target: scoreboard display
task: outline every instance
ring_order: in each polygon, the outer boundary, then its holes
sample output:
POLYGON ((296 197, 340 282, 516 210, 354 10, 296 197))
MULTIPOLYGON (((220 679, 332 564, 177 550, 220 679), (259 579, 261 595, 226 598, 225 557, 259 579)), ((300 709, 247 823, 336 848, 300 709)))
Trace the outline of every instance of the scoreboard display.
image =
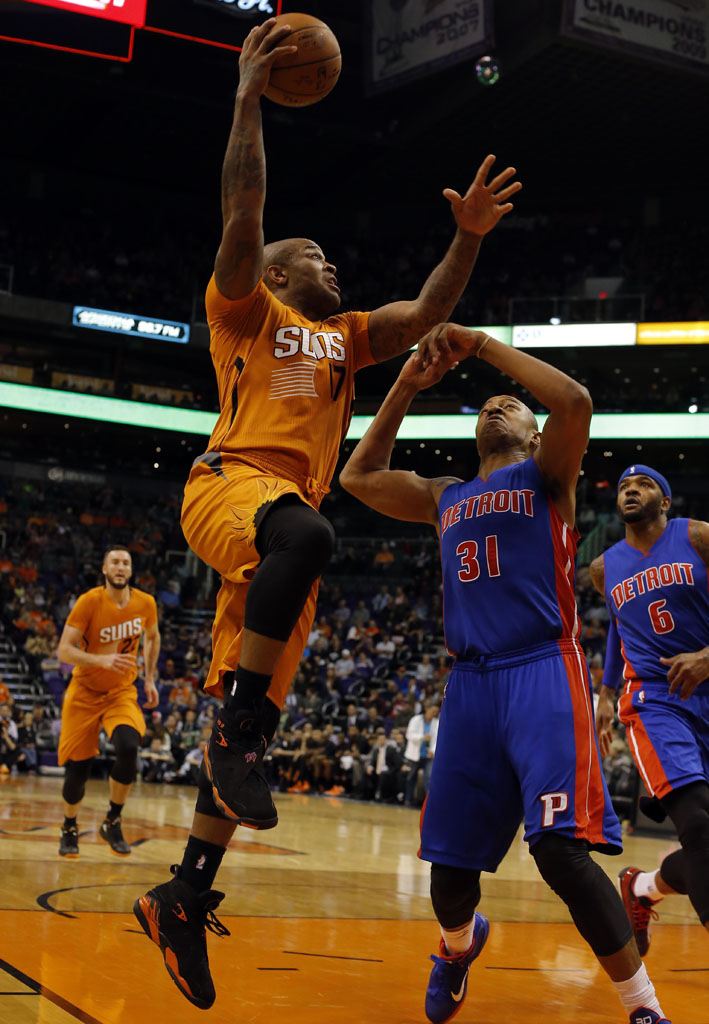
POLYGON ((0 18, 0 39, 126 62, 131 61, 137 33, 155 33, 204 45, 238 51, 245 37, 254 25, 282 12, 285 0, 18 0, 4 1, 0 18))

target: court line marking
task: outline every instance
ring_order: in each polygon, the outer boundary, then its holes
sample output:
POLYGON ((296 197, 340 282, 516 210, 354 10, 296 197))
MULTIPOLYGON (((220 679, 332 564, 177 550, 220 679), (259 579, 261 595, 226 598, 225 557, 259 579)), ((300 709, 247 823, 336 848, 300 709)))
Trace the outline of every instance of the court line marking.
POLYGON ((383 959, 366 958, 337 955, 322 954, 314 953, 285 950, 281 952, 286 955, 295 955, 352 961, 378 963, 383 963, 383 959))
POLYGON ((0 969, 4 970, 14 978, 33 990, 34 994, 43 996, 56 1005, 84 1024, 103 1024, 99 1020, 26 974, 5 960, 0 957, 0 969))

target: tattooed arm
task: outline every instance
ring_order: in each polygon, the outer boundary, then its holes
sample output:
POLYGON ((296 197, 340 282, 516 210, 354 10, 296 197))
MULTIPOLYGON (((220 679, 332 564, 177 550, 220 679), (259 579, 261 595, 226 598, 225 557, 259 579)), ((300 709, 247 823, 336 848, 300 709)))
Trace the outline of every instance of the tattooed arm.
POLYGON ((278 43, 290 30, 287 25, 274 29, 274 18, 251 30, 245 41, 239 61, 240 79, 236 97, 234 118, 222 170, 222 200, 223 234, 215 262, 215 278, 218 289, 226 298, 239 299, 252 291, 261 276, 264 240, 262 222, 265 194, 266 170, 261 118, 260 99, 267 85, 273 61, 282 54, 294 52, 295 46, 278 47, 278 43))
POLYGON ((510 167, 485 184, 495 159, 491 154, 484 161, 467 193, 463 197, 451 189, 445 189, 443 194, 450 201, 458 229, 448 252, 426 281, 417 299, 390 303, 372 312, 369 319, 370 350, 377 361, 384 361, 407 350, 434 326, 449 319, 467 284, 475 263, 482 239, 513 206, 507 200, 523 186, 518 182, 507 184, 516 172, 510 167))

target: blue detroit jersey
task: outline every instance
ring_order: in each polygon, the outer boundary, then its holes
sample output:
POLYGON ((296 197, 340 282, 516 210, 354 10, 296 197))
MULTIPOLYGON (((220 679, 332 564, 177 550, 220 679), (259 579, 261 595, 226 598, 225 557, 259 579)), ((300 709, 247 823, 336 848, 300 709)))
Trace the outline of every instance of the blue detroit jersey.
MULTIPOLYGON (((615 617, 626 666, 624 672, 625 679, 667 684, 667 668, 658 659, 685 652, 693 652, 709 645, 709 582, 707 568, 689 539, 689 518, 671 519, 646 556, 623 539, 604 553, 605 594, 610 612, 615 617)), ((709 680, 702 683, 695 692, 709 695, 709 680)))
POLYGON ((472 481, 452 484, 442 492, 439 502, 439 520, 443 581, 444 622, 447 648, 462 661, 478 656, 520 650, 565 638, 576 638, 579 630, 574 588, 577 533, 565 524, 550 498, 533 456, 524 461, 495 470, 485 481, 478 476, 472 481))

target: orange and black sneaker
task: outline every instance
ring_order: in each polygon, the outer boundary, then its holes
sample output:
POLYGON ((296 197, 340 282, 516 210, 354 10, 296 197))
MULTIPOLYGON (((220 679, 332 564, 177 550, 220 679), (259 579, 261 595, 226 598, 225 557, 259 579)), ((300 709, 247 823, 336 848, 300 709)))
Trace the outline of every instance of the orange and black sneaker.
POLYGON ((77 859, 79 855, 78 830, 76 826, 66 827, 62 826, 60 836, 59 855, 68 859, 77 859))
POLYGON ((641 872, 639 868, 630 866, 621 870, 619 874, 619 887, 627 915, 630 921, 640 957, 644 957, 649 950, 652 921, 658 919, 659 915, 653 908, 653 901, 647 897, 639 897, 635 895, 633 887, 635 879, 641 872))
POLYGON ((192 1004, 202 1009, 209 1009, 215 1001, 215 991, 209 968, 206 943, 206 929, 220 936, 231 934, 215 915, 214 911, 224 897, 224 893, 212 890, 199 894, 182 880, 180 866, 174 865, 170 868, 175 878, 148 891, 134 903, 133 912, 148 937, 160 947, 168 973, 182 993, 192 1004))
POLYGON ((232 716, 221 710, 215 723, 204 755, 203 768, 212 788, 212 797, 217 807, 223 815, 244 826, 256 829, 268 829, 276 826, 278 818, 268 783, 263 770, 263 759, 266 747, 266 740, 254 727, 254 716, 246 712, 232 716))
POLYGON ((110 845, 112 852, 120 856, 126 856, 131 854, 131 847, 125 840, 123 836, 120 817, 113 819, 107 817, 102 823, 99 830, 99 836, 110 845))

